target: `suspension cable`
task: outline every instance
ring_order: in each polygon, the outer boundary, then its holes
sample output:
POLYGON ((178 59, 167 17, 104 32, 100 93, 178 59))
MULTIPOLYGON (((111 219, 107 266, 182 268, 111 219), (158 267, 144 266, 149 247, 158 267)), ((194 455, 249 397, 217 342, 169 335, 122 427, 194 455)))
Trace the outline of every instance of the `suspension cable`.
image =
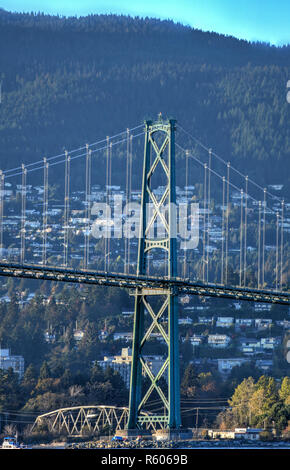
POLYGON ((225 178, 223 175, 222 182, 222 241, 221 239, 222 244, 221 263, 221 284, 224 284, 224 248, 225 228, 225 178))
POLYGON ((261 264, 261 201, 259 201, 258 220, 258 258, 257 263, 258 261, 258 274, 257 279, 258 285, 258 289, 260 288, 261 278, 260 268, 261 264))
POLYGON ((91 188, 91 149, 89 149, 89 145, 87 143, 86 150, 86 170, 85 193, 85 229, 84 233, 85 237, 84 244, 84 257, 83 264, 85 269, 89 266, 90 236, 90 210, 91 188))
POLYGON ((278 290, 279 276, 279 214, 277 210, 276 217, 276 291, 278 290))
POLYGON ((264 188, 264 192, 263 209, 263 230, 262 249, 262 283, 263 289, 265 286, 265 248, 266 228, 266 200, 267 190, 268 189, 264 188))
MULTIPOLYGON (((132 169, 133 149, 133 135, 130 135, 130 139, 129 158, 129 201, 131 201, 132 189, 132 169)), ((130 273, 130 265, 131 243, 131 239, 129 236, 128 241, 128 273, 130 273)))
MULTIPOLYGON (((189 152, 187 149, 185 154, 186 156, 185 167, 186 165, 185 172, 185 194, 186 204, 188 201, 188 160, 189 152)), ((187 276, 187 251, 186 246, 185 244, 184 255, 183 274, 184 278, 188 277, 187 276)), ((186 224, 187 222, 187 214, 186 216, 186 224)))
POLYGON ((242 278, 243 260, 243 229, 244 231, 243 222, 243 200, 244 196, 243 193, 243 189, 241 189, 241 199, 240 218, 240 265, 239 282, 239 286, 242 287, 242 278))
POLYGON ((226 244, 225 271, 225 282, 227 285, 228 281, 228 259, 229 239, 229 208, 230 182, 230 162, 228 162, 227 165, 227 202, 226 207, 227 205, 226 222, 226 244))
MULTIPOLYGON (((69 153, 70 155, 81 150, 86 149, 87 145, 89 145, 89 147, 92 147, 103 143, 106 142, 106 139, 101 139, 101 140, 94 142, 90 144, 87 144, 78 148, 70 150, 69 153)), ((66 151, 62 153, 48 158, 47 157, 47 161, 50 161, 56 159, 60 157, 65 156, 66 151)), ((11 169, 5 170, 4 173, 6 174, 15 171, 22 170, 22 166, 11 169)), ((26 163, 26 168, 37 165, 44 162, 41 159, 40 161, 34 162, 27 164, 26 163)), ((110 137, 111 140, 122 135, 126 133, 126 130, 118 133, 110 137)), ((134 127, 129 130, 132 131, 137 129, 143 126, 143 124, 134 127)))
MULTIPOLYGON (((86 152, 85 152, 69 158, 71 161, 82 157, 86 156, 86 152)), ((41 170, 43 169, 43 165, 36 168, 28 169, 27 171, 28 173, 36 171, 41 170)), ((99 148, 92 150, 92 154, 99 152, 105 149, 106 149, 106 145, 99 148)), ((65 163, 65 159, 63 159, 56 162, 50 163, 50 167, 63 163, 65 163)), ((122 139, 114 142, 112 142, 112 146, 114 146, 126 141, 126 138, 122 139)), ((5 178, 11 178, 17 176, 22 175, 22 172, 17 172, 11 175, 9 175, 5 178)), ((133 139, 134 138, 138 137, 144 134, 145 131, 141 131, 143 132, 133 135, 133 139)), ((11 170, 6 170, 9 171, 13 171, 11 170)), ((59 155, 62 156, 63 154, 59 155)), ((18 170, 18 169, 19 168, 15 169, 18 170)), ((40 163, 39 161, 38 164, 40 163)))
MULTIPOLYGON (((202 148, 206 151, 208 152, 209 148, 198 139, 191 134, 183 128, 178 124, 177 123, 177 127, 191 138, 202 148)), ((211 153, 221 162, 227 166, 227 162, 215 152, 211 153)), ((265 189, 262 187, 252 179, 248 178, 251 183, 259 189, 263 191, 265 189)), ((232 166, 231 165, 232 170, 237 173, 237 174, 243 178, 245 178, 245 175, 239 171, 239 170, 232 166)), ((268 195, 274 199, 280 201, 281 203, 281 199, 277 196, 269 192, 268 191, 268 195)))
POLYGON ((1 169, 0 171, 0 242, 1 256, 3 256, 3 248, 4 250, 3 241, 3 228, 4 208, 5 188, 5 176, 1 169))
POLYGON ((245 176, 245 218, 244 237, 244 268, 243 266, 244 274, 244 287, 246 287, 247 279, 247 232, 247 228, 248 208, 248 176, 245 176))
POLYGON ((202 274, 203 282, 205 282, 205 265, 206 259, 205 255, 206 237, 206 216, 207 196, 207 165, 205 162, 204 167, 204 207, 203 226, 203 257, 202 274))
POLYGON ((207 211, 208 209, 207 218, 207 260, 206 265, 207 273, 206 278, 207 276, 207 282, 209 282, 209 241, 210 221, 210 216, 211 188, 211 167, 212 151, 213 150, 209 149, 208 156, 208 198, 207 211))
MULTIPOLYGON (((130 132, 128 128, 127 130, 126 151, 126 192, 125 196, 126 200, 126 205, 128 208, 129 200, 129 186, 130 174, 129 176, 130 170, 130 132)), ((129 235, 128 233, 126 237, 125 235, 125 248, 124 259, 125 257, 124 264, 124 270, 125 274, 128 274, 128 255, 129 235)))
POLYGON ((47 231, 48 209, 48 172, 49 164, 46 159, 45 157, 44 159, 44 164, 43 185, 44 186, 43 193, 43 236, 42 257, 42 261, 43 265, 47 265, 47 231))
POLYGON ((284 233, 284 200, 282 200, 281 207, 281 237, 280 256, 280 290, 282 290, 283 284, 283 252, 284 236, 283 231, 284 233))
POLYGON ((22 265, 25 261, 25 245, 26 233, 25 235, 26 229, 26 193, 27 169, 26 169, 24 164, 22 164, 22 175, 21 196, 21 202, 22 206, 21 217, 21 250, 20 255, 21 259, 21 263, 22 265))
POLYGON ((66 150, 65 157, 66 155, 65 164, 65 188, 64 211, 64 245, 63 262, 64 266, 67 266, 68 258, 68 236, 69 226, 68 228, 69 222, 69 213, 70 191, 70 156, 69 156, 67 151, 66 150))

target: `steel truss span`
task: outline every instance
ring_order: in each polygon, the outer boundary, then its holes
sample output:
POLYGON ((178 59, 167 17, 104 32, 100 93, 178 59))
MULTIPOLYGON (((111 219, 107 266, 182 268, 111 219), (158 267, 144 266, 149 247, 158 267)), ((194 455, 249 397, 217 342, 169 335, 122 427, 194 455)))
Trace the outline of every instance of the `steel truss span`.
POLYGON ((151 294, 155 290, 160 290, 160 294, 166 295, 168 291, 180 294, 187 294, 211 297, 216 297, 240 300, 244 300, 268 303, 273 303, 285 305, 290 305, 290 294, 285 292, 276 292, 276 291, 234 287, 215 284, 205 284, 196 282, 192 282, 187 279, 177 278, 162 278, 142 275, 124 274, 97 271, 75 270, 67 268, 5 263, 0 263, 0 276, 34 279, 73 283, 115 287, 131 289, 149 289, 151 294))
MULTIPOLYGON (((35 421, 31 429, 35 431, 46 424, 50 432, 66 434, 72 436, 79 436, 86 432, 100 432, 108 427, 114 431, 116 431, 124 429, 128 419, 129 411, 127 407, 103 406, 104 405, 90 405, 86 406, 78 406, 58 409, 38 416, 35 421)), ((145 429, 154 431, 163 426, 154 422, 150 413, 141 412, 141 416, 145 424, 145 429)))

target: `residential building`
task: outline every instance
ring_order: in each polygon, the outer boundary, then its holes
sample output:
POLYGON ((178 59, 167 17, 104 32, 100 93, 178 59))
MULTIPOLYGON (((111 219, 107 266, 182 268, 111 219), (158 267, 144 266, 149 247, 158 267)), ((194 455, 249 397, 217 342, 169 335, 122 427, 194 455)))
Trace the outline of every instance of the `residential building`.
POLYGON ((259 359, 260 360, 256 360, 255 365, 258 369, 262 369, 263 371, 267 372, 272 369, 273 365, 273 360, 259 359))
MULTIPOLYGON (((203 343, 204 339, 204 336, 202 335, 198 335, 194 334, 194 335, 188 338, 188 339, 192 346, 199 346, 203 343)), ((185 338, 184 339, 185 341, 185 338)))
POLYGON ((132 340, 133 336, 132 332, 116 332, 118 333, 114 333, 114 340, 123 340, 127 342, 133 341, 132 340))
POLYGON ((221 359, 217 359, 218 365, 218 371, 222 374, 229 374, 234 367, 239 366, 249 361, 245 358, 223 358, 221 359))
POLYGON ((125 317, 130 317, 134 315, 134 311, 122 311, 122 315, 125 317))
MULTIPOLYGON (((122 348, 121 355, 115 356, 104 356, 104 359, 102 361, 98 361, 98 364, 104 369, 110 367, 121 375, 124 381, 127 388, 129 388, 130 384, 130 380, 132 357, 132 352, 131 348, 122 348)), ((147 355, 143 357, 144 361, 154 376, 156 376, 162 366, 164 362, 163 356, 159 355, 147 355)), ((144 368, 141 374, 146 375, 144 368)), ((164 377, 167 381, 167 374, 164 374, 164 377)))
POLYGON ((182 318, 178 319, 178 324, 181 325, 189 325, 193 323, 193 320, 191 318, 187 317, 186 318, 182 318))
POLYGON ((250 355, 256 354, 263 351, 261 349, 261 345, 260 341, 254 338, 240 338, 240 347, 239 345, 240 350, 243 354, 250 355))
POLYGON ((253 440, 255 441, 260 439, 260 434, 263 430, 262 429, 254 428, 237 428, 233 431, 234 430, 215 430, 209 429, 208 432, 209 437, 213 438, 224 439, 238 439, 253 440))
POLYGON ((255 327, 259 329, 260 330, 266 329, 272 326, 272 319, 255 319, 255 327))
POLYGON ((234 323, 234 318, 232 317, 217 317, 216 323, 216 327, 220 327, 227 328, 232 327, 234 323))
POLYGON ((276 347, 281 343, 281 338, 279 337, 267 337, 265 338, 261 338, 260 342, 262 350, 263 349, 273 350, 276 347))
POLYGON ((270 311, 271 307, 271 304, 263 303, 259 303, 255 302, 254 305, 254 310, 257 312, 270 311))
POLYGON ((77 341, 81 341, 83 339, 84 335, 84 331, 80 330, 75 330, 73 334, 74 340, 77 341))
POLYGON ((260 434, 263 430, 264 429, 256 428, 236 428, 235 431, 235 439, 257 440, 259 440, 260 436, 260 434))
POLYGON ((208 436, 213 439, 235 439, 235 432, 230 430, 214 430, 210 429, 206 432, 208 432, 208 436))
POLYGON ((19 375, 19 380, 23 378, 24 372, 24 360, 23 356, 17 355, 11 355, 11 353, 10 349, 0 349, 0 369, 5 370, 9 370, 7 369, 12 368, 15 373, 19 375))
POLYGON ((236 318, 235 321, 235 328, 236 330, 244 328, 249 328, 253 326, 254 322, 254 320, 253 319, 241 318, 236 318))
POLYGON ((229 336, 225 335, 214 334, 212 335, 208 335, 208 345, 212 347, 219 348, 223 348, 227 347, 231 340, 229 336))
POLYGON ((288 320, 284 320, 280 321, 278 320, 274 323, 276 323, 276 325, 281 327, 285 329, 290 329, 290 321, 288 320))
POLYGON ((198 318, 198 322, 202 324, 208 324, 208 325, 213 323, 214 322, 214 318, 213 316, 211 317, 199 316, 198 318))
POLYGON ((130 348, 123 348, 120 356, 104 356, 104 359, 102 361, 98 361, 98 364, 104 369, 111 367, 115 371, 119 373, 123 379, 123 380, 126 385, 129 389, 130 381, 130 377, 132 357, 130 348))

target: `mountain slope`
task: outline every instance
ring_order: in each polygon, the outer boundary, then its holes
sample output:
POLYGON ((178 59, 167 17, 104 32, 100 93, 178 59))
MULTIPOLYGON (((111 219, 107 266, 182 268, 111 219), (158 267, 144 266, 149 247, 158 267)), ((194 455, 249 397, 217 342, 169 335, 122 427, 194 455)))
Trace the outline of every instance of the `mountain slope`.
POLYGON ((0 106, 0 156, 2 169, 39 159, 42 155, 49 155, 64 148, 73 148, 140 123, 147 116, 155 117, 161 110, 164 115, 175 117, 182 126, 262 184, 289 182, 290 131, 289 126, 290 105, 286 101, 286 85, 290 75, 290 47, 278 48, 264 44, 253 44, 213 33, 203 32, 165 21, 109 15, 90 16, 83 18, 64 18, 42 15, 14 14, 0 10, 0 72, 2 79, 2 102, 0 106))

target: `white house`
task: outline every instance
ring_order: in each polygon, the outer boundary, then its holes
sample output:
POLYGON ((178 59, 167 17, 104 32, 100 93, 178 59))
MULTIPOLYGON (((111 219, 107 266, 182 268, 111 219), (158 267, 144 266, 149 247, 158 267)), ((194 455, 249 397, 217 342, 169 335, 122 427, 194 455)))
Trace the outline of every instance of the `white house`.
POLYGON ((254 305, 254 310, 257 312, 270 311, 271 308, 271 304, 265 303, 259 303, 255 302, 254 305))
POLYGON ((232 326, 233 326, 234 322, 234 318, 232 317, 217 317, 216 323, 216 327, 221 327, 228 328, 232 326))
POLYGON ((269 328, 272 324, 272 319, 255 319, 255 327, 261 330, 264 329, 269 328))
POLYGON ((261 338, 260 340, 261 346, 263 349, 267 349, 272 350, 278 345, 281 343, 281 338, 277 337, 268 337, 266 338, 261 338))
POLYGON ((248 361, 248 359, 244 358, 225 358, 221 359, 217 359, 218 364, 218 368, 219 372, 223 374, 227 374, 230 373, 233 368, 237 366, 240 366, 248 361))
POLYGON ((260 434, 263 430, 262 429, 252 428, 236 428, 234 431, 230 430, 211 430, 213 429, 208 430, 208 433, 209 437, 213 438, 224 439, 240 439, 251 440, 255 441, 260 439, 260 434))
POLYGON ((223 348, 227 347, 231 340, 229 336, 225 335, 222 335, 215 334, 211 335, 208 335, 208 345, 215 348, 223 348))
POLYGON ((241 318, 236 318, 235 323, 235 328, 237 329, 244 328, 248 328, 254 325, 254 320, 253 319, 241 318))
POLYGON ((240 341, 240 348, 241 352, 248 355, 252 355, 262 351, 261 348, 261 344, 259 340, 252 338, 241 338, 240 341))
POLYGON ((194 335, 190 337, 189 336, 189 340, 192 346, 199 346, 203 343, 204 339, 204 336, 202 335, 194 335))
POLYGON ((202 324, 212 324, 214 320, 214 317, 210 317, 200 316, 198 318, 198 322, 202 324))
POLYGON ((193 320, 191 318, 187 317, 186 318, 182 318, 178 319, 178 324, 181 325, 189 325, 193 323, 193 320))
POLYGON ((116 332, 118 333, 114 333, 114 340, 125 340, 127 342, 132 341, 133 336, 132 332, 116 332))
POLYGON ((267 371, 269 371, 273 366, 273 360, 263 359, 258 359, 260 360, 256 360, 255 365, 257 368, 261 369, 266 372, 267 371))

